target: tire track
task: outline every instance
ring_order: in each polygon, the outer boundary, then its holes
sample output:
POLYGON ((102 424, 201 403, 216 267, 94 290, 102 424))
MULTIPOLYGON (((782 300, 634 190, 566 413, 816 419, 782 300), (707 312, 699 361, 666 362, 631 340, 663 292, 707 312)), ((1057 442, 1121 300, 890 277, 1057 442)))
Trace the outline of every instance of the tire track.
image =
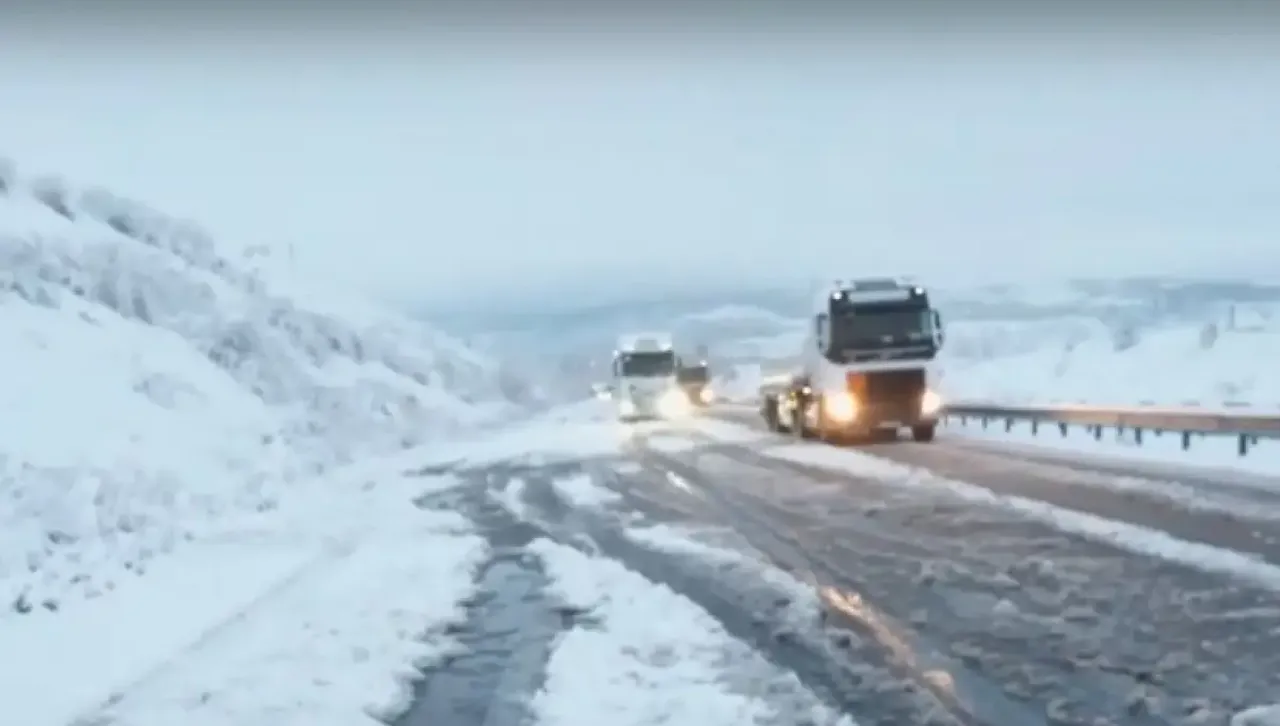
POLYGON ((393 726, 435 726, 446 723, 461 726, 526 726, 534 721, 529 703, 545 683, 547 663, 555 640, 567 629, 577 625, 580 613, 557 602, 548 592, 549 580, 540 559, 525 548, 543 534, 539 529, 516 518, 483 494, 488 483, 473 472, 464 487, 431 495, 418 501, 419 507, 461 512, 475 523, 481 535, 488 540, 493 554, 476 571, 477 594, 464 603, 467 619, 461 624, 450 628, 444 633, 456 641, 459 649, 424 671, 409 708, 393 722, 393 726))
MULTIPOLYGON (((981 722, 952 702, 939 699, 938 691, 928 679, 903 679, 904 672, 885 663, 885 643, 829 627, 824 616, 805 623, 796 621, 793 594, 741 572, 735 573, 698 558, 680 556, 644 546, 625 536, 615 524, 598 514, 575 510, 573 526, 582 527, 603 554, 620 562, 652 582, 659 583, 686 597, 716 618, 730 634, 753 647, 778 669, 791 672, 835 711, 852 715, 865 726, 911 723, 957 726, 972 726, 981 722)), ((526 476, 526 503, 550 519, 566 510, 555 490, 552 478, 531 471, 526 476)), ((809 578, 803 573, 794 573, 802 582, 809 578)), ((1021 721, 1018 726, 1036 723, 1021 721)))
POLYGON ((1133 554, 996 510, 840 476, 837 472, 810 470, 741 451, 732 458, 699 459, 703 485, 740 499, 773 526, 801 534, 815 568, 848 582, 874 602, 889 606, 893 614, 1014 698, 1042 705, 1049 723, 1086 723, 1099 718, 1125 724, 1209 723, 1280 689, 1280 612, 1271 593, 1204 572, 1133 554), (793 493, 812 489, 810 502, 793 493))
POLYGON ((908 466, 921 468, 940 476, 978 484, 998 494, 1031 498, 1057 506, 1166 532, 1181 539, 1258 555, 1271 563, 1280 563, 1280 526, 1275 521, 1280 512, 1275 503, 1257 498, 1246 498, 1247 491, 1236 491, 1231 499, 1221 493, 1198 502, 1190 497, 1177 497, 1171 481, 1168 494, 1159 492, 1160 482, 1142 478, 1136 471, 1118 475, 1106 471, 1096 472, 1081 466, 1072 467, 950 446, 917 446, 907 445, 868 447, 864 453, 908 466), (1120 490, 1126 482, 1135 484, 1120 490))
MULTIPOLYGON (((965 666, 948 656, 945 649, 930 645, 897 620, 868 601, 866 584, 843 577, 827 557, 814 557, 813 546, 797 533, 801 530, 779 525, 777 518, 763 514, 760 508, 726 492, 729 487, 708 486, 705 475, 695 466, 671 457, 653 454, 656 463, 700 485, 723 508, 739 533, 784 571, 809 573, 805 578, 822 596, 828 624, 852 632, 856 639, 845 639, 855 658, 875 664, 898 683, 911 684, 911 691, 927 698, 932 713, 944 712, 951 723, 1029 726, 1046 723, 1041 713, 1009 698, 1000 690, 981 679, 964 676, 965 666)), ((860 550, 865 539, 850 544, 850 550, 860 550)), ((916 550, 917 557, 925 554, 924 550, 916 550)))

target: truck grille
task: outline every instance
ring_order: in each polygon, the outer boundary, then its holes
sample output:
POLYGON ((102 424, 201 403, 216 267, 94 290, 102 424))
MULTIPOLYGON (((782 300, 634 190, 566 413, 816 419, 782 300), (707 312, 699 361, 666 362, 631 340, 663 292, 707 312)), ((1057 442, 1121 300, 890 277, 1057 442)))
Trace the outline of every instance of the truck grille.
POLYGON ((849 389, 862 403, 871 405, 902 402, 917 402, 926 390, 926 377, 924 369, 908 369, 906 370, 874 371, 848 374, 847 381, 849 389))

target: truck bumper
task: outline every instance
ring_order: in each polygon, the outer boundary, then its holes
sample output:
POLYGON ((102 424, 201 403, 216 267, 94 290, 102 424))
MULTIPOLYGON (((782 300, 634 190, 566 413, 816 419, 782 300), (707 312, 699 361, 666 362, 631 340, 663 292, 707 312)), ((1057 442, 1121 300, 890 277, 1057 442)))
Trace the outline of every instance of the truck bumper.
POLYGON ((690 384, 682 387, 683 390, 692 406, 699 408, 707 407, 711 402, 713 397, 710 394, 710 390, 708 386, 704 384, 690 384))
POLYGON ((855 416, 848 420, 833 420, 825 415, 820 422, 819 428, 822 432, 853 435, 864 434, 879 430, 892 430, 936 425, 940 413, 936 410, 925 410, 915 401, 900 403, 883 403, 859 406, 855 416))

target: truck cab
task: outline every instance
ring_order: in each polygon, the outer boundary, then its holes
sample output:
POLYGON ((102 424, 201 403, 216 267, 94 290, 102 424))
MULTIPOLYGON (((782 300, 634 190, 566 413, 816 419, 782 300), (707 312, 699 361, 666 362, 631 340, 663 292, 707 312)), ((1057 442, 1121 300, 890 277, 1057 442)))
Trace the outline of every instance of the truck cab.
POLYGON ((691 404, 697 407, 702 407, 710 405, 714 398, 710 384, 710 369, 706 360, 699 359, 691 362, 680 361, 677 370, 677 382, 688 398, 691 404))
POLYGON ((943 345, 944 333, 940 314, 933 307, 925 287, 898 279, 872 278, 837 282, 821 291, 814 301, 802 346, 799 369, 785 384, 761 388, 762 413, 771 428, 800 436, 837 440, 866 436, 879 432, 896 434, 900 428, 909 428, 917 441, 932 441, 943 402, 936 391, 937 373, 935 360, 943 345))
POLYGON ((611 386, 618 409, 619 419, 623 421, 674 418, 684 415, 689 410, 689 402, 677 383, 677 357, 670 337, 663 334, 650 333, 621 336, 613 357, 611 386))

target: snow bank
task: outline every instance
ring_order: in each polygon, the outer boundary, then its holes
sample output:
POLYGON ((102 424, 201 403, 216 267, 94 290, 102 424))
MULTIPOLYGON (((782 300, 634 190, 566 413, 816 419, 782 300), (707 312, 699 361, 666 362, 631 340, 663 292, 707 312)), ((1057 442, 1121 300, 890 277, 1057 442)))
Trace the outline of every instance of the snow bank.
POLYGON ((376 480, 359 487, 334 479, 317 497, 300 495, 276 512, 266 512, 176 552, 101 600, 71 602, 55 614, 38 610, 28 617, 0 619, 0 652, 19 655, 0 666, 0 697, 16 721, 33 726, 64 726, 69 723, 111 723, 127 726, 171 724, 377 724, 405 709, 419 667, 436 662, 457 647, 448 626, 463 620, 465 600, 474 594, 473 570, 487 554, 487 545, 458 514, 417 510, 409 503, 414 496, 457 485, 454 479, 403 478, 390 466, 376 480))
POLYGON ((99 190, 74 191, 58 179, 22 179, 8 163, 0 163, 0 343, 4 350, 0 395, 6 414, 0 452, 0 601, 9 606, 2 618, 36 609, 59 609, 69 598, 100 597, 149 567, 149 563, 233 519, 275 509, 290 489, 303 488, 318 474, 360 459, 455 435, 523 413, 530 391, 495 364, 428 326, 263 275, 260 249, 240 261, 226 258, 199 228, 99 190))
POLYGON ((556 644, 547 667, 546 685, 532 700, 540 725, 565 726, 608 723, 618 726, 697 723, 709 726, 788 722, 854 726, 850 717, 837 717, 802 686, 793 674, 781 672, 744 644, 731 637, 709 614, 683 597, 632 572, 612 560, 591 557, 564 546, 540 540, 529 547, 541 557, 553 579, 553 592, 567 604, 587 611, 593 626, 572 628, 556 644), (750 682, 750 689, 741 688, 725 665, 730 663, 747 672, 740 679, 750 682), (790 709, 779 713, 778 701, 786 701, 790 709), (772 696, 773 704, 758 697, 761 692, 772 696))

